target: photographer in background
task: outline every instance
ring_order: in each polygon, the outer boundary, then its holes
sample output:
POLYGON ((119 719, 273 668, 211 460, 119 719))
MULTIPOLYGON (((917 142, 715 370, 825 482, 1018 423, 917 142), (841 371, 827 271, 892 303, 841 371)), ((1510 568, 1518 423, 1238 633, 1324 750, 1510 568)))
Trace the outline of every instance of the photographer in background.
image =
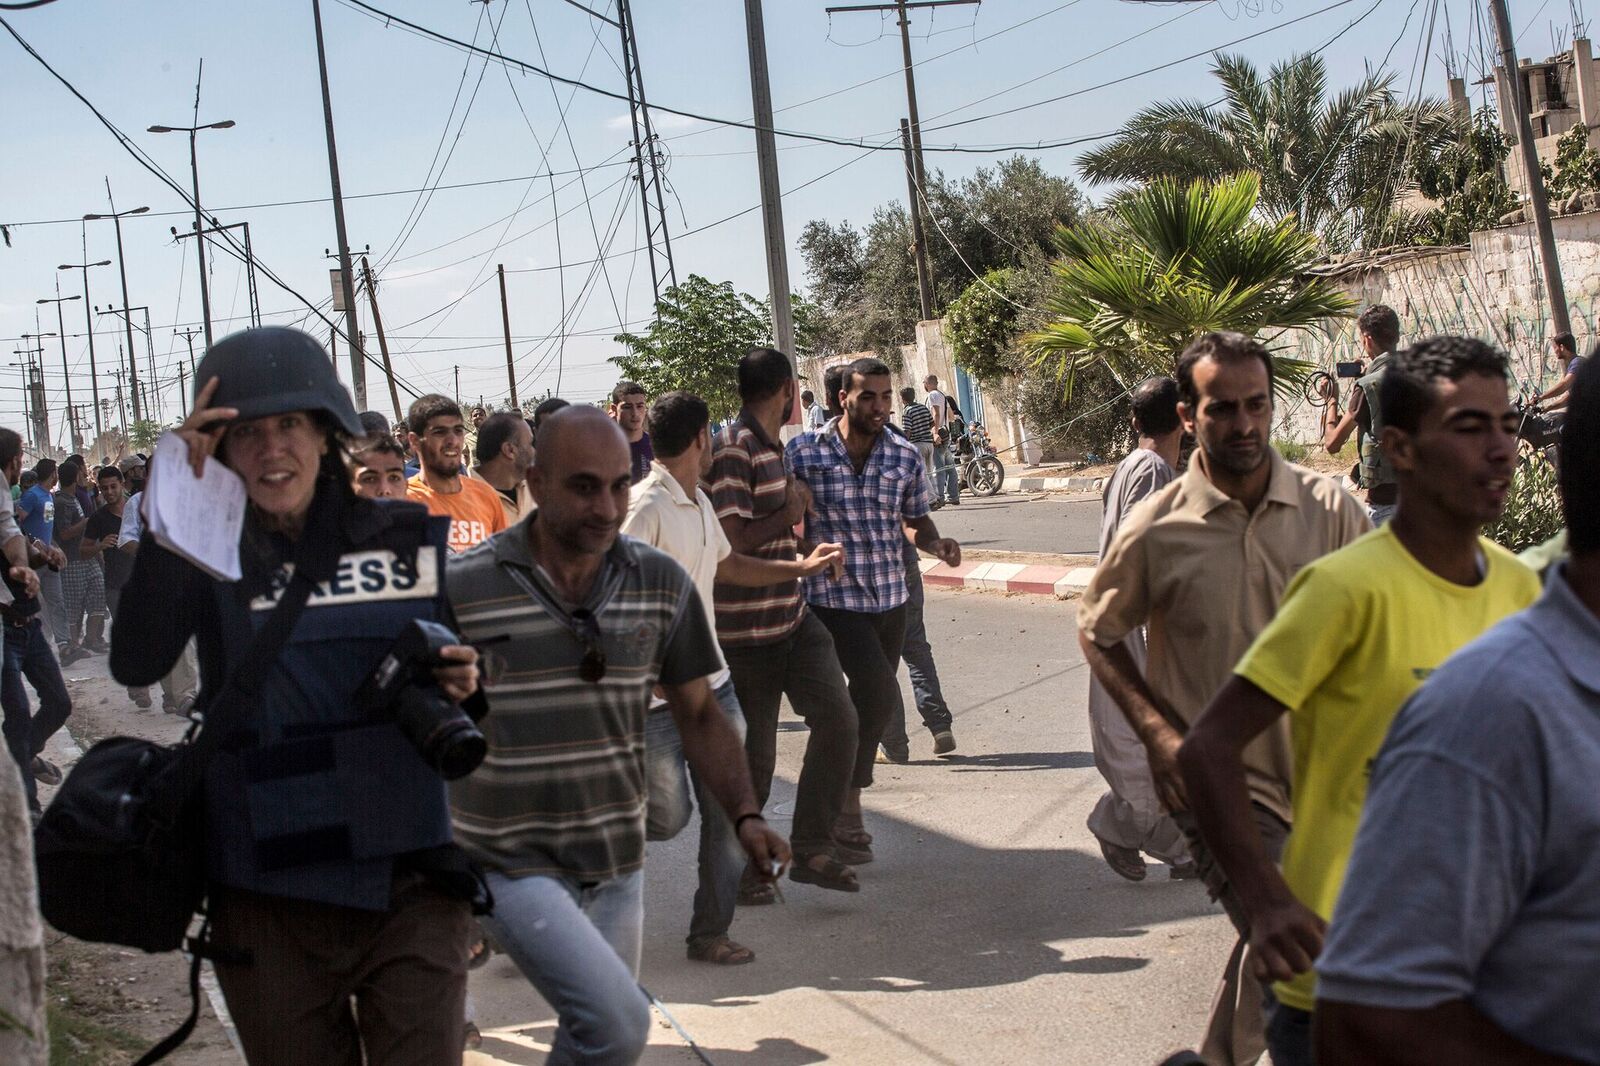
MULTIPOLYGON (((1398 347, 1400 330, 1398 316, 1391 308, 1380 304, 1368 307, 1358 318, 1358 337, 1368 361, 1352 388, 1348 410, 1331 425, 1325 425, 1323 444, 1329 455, 1341 451, 1353 431, 1357 436, 1359 483, 1365 493, 1368 517, 1375 526, 1384 524, 1395 512, 1399 490, 1396 475, 1379 445, 1384 420, 1379 388, 1383 374, 1398 347)), ((1325 423, 1331 412, 1336 413, 1336 383, 1332 383, 1333 394, 1324 410, 1325 423)))
MULTIPOLYGON (((465 856, 453 848, 444 782, 395 714, 357 704, 358 690, 415 622, 448 620, 443 581, 446 529, 420 505, 358 498, 344 464, 345 441, 363 431, 325 352, 308 334, 264 326, 235 334, 214 344, 197 370, 194 411, 177 430, 196 472, 219 460, 243 480, 249 501, 240 544, 242 580, 221 582, 145 535, 116 614, 111 669, 119 683, 148 686, 171 668, 192 636, 198 644, 202 713, 228 735, 206 767, 203 792, 210 942, 219 982, 251 1066, 292 1066, 359 1061, 390 1064, 459 1063, 470 922, 465 856), (251 697, 231 706, 213 706, 216 695, 280 604, 304 589, 291 574, 317 584, 251 697)), ((452 644, 442 649, 432 674, 441 707, 476 696, 476 651, 452 644)))

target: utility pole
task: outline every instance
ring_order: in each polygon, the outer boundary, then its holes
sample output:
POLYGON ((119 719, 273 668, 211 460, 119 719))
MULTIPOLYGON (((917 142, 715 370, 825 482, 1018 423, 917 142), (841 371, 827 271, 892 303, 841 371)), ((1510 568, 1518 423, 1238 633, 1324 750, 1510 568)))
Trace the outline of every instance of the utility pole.
POLYGON ((77 269, 83 271, 84 291, 83 296, 84 300, 92 392, 96 415, 96 431, 97 439, 103 435, 103 410, 98 391, 98 374, 95 357, 93 308, 90 302, 88 272, 90 268, 110 265, 110 259, 91 263, 87 262, 76 264, 60 264, 58 270, 77 269))
POLYGON ((513 410, 519 410, 512 344, 509 322, 509 315, 504 264, 498 264, 497 268, 502 309, 502 315, 505 343, 510 405, 513 410))
POLYGON ((115 393, 115 400, 121 421, 122 434, 124 441, 128 442, 128 426, 126 406, 123 399, 121 362, 122 354, 119 345, 118 369, 112 372, 118 381, 115 393))
POLYGON ((325 123, 331 186, 348 344, 351 350, 350 355, 353 393, 357 410, 367 410, 364 356, 356 319, 356 308, 352 279, 352 266, 348 243, 338 166, 336 145, 319 0, 312 0, 312 4, 325 123))
MULTIPOLYGON (((913 205, 918 205, 925 201, 926 180, 910 38, 908 11, 915 9, 928 9, 981 3, 981 0, 897 0, 893 3, 843 6, 826 8, 827 14, 862 12, 893 12, 897 13, 902 45, 903 68, 907 94, 909 121, 909 137, 912 157, 913 205)), ((932 318, 935 309, 932 305, 932 276, 930 267, 925 262, 924 271, 928 277, 928 296, 921 311, 924 319, 932 318)), ((925 247, 919 237, 918 246, 924 248, 925 259, 925 247)))
MULTIPOLYGON (((108 177, 105 181, 108 197, 112 210, 109 215, 97 214, 88 214, 83 217, 85 221, 104 219, 108 217, 114 222, 124 308, 131 307, 128 291, 125 258, 120 228, 121 217, 143 214, 149 211, 148 205, 121 212, 116 211, 108 177)), ((130 363, 130 373, 134 373, 133 386, 136 422, 141 416, 139 406, 139 394, 133 360, 134 345, 132 320, 130 314, 126 320, 126 334, 130 363)))
MULTIPOLYGON (((73 409, 70 386, 70 372, 67 359, 62 303, 81 299, 76 295, 65 297, 60 296, 59 278, 56 278, 56 298, 42 298, 37 300, 35 304, 54 303, 58 314, 58 329, 57 333, 61 348, 63 375, 67 406, 70 413, 73 409)), ((81 438, 77 422, 74 418, 71 422, 71 438, 74 452, 81 451, 81 438)))
POLYGON ((1512 89, 1510 101, 1501 101, 1501 107, 1510 107, 1515 117, 1519 152, 1528 192, 1529 205, 1538 238, 1543 278, 1550 303, 1553 332, 1570 332, 1570 319, 1550 215, 1524 90, 1523 76, 1518 66, 1514 38, 1504 0, 1488 0, 1496 29, 1501 61, 1512 89))
MULTIPOLYGON (((370 267, 367 256, 363 255, 361 260, 363 275, 381 351, 383 365, 396 421, 403 418, 385 335, 383 328, 375 291, 375 283, 370 267)), ((502 274, 502 292, 503 290, 503 272, 502 274)))
MULTIPOLYGON (((212 129, 220 130, 232 128, 235 124, 232 119, 206 124, 198 124, 198 109, 200 97, 201 76, 197 76, 194 110, 194 125, 188 126, 153 125, 147 129, 151 133, 186 132, 189 136, 193 193, 193 204, 195 213, 194 228, 197 234, 204 229, 198 174, 196 139, 198 131, 212 129)), ((199 270, 203 320, 207 351, 213 343, 209 295, 209 283, 207 273, 203 240, 197 240, 196 246, 199 270)), ((203 58, 200 63, 200 71, 203 76, 203 58)))
POLYGON ((181 363, 177 366, 177 374, 179 379, 180 389, 180 400, 182 417, 186 419, 188 415, 188 411, 186 393, 186 376, 185 369, 181 363))
POLYGON ((922 214, 922 206, 918 193, 914 155, 910 138, 909 122, 903 118, 900 122, 901 139, 907 179, 913 242, 913 252, 918 288, 921 320, 932 319, 933 298, 922 214))
POLYGON ((453 397, 459 405, 460 399, 459 374, 459 365, 453 365, 454 381, 454 393, 453 397))
POLYGON ((794 343, 794 332, 778 170, 762 5, 761 0, 745 0, 748 58, 750 69, 759 181, 762 201, 762 214, 770 297, 774 345, 789 358, 793 375, 798 380, 799 374, 794 343))
POLYGON ((645 94, 634 24, 629 0, 617 0, 617 20, 612 20, 595 12, 591 14, 615 25, 621 32, 624 69, 634 140, 636 176, 640 186, 647 255, 651 271, 655 303, 659 304, 665 288, 676 287, 677 282, 668 229, 663 190, 662 165, 645 94))
POLYGON ((186 341, 189 353, 189 367, 191 375, 195 372, 195 363, 193 342, 193 338, 202 331, 198 329, 189 329, 191 330, 174 331, 186 341))
MULTIPOLYGON (((181 233, 174 227, 169 227, 169 231, 175 240, 194 238, 198 240, 209 234, 221 234, 234 229, 241 229, 243 233, 244 254, 251 326, 260 326, 259 297, 248 221, 224 225, 219 225, 213 218, 213 226, 197 232, 181 233)), ((231 246, 225 242, 223 248, 238 257, 231 246)))
MULTIPOLYGON (((146 317, 146 331, 148 335, 148 306, 132 307, 125 306, 121 308, 108 307, 101 313, 110 313, 123 316, 127 326, 128 349, 127 353, 129 381, 129 388, 133 402, 133 415, 136 422, 144 417, 144 409, 141 405, 142 390, 136 367, 136 354, 133 342, 133 331, 132 312, 143 311, 146 317)), ((153 345, 150 349, 150 376, 154 378, 153 345)))

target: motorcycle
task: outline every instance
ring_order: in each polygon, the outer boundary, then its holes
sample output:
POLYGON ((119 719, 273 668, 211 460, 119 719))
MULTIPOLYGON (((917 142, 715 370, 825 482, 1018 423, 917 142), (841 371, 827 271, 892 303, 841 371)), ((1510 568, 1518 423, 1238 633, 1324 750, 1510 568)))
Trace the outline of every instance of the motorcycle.
POLYGON ((997 456, 981 422, 968 423, 966 433, 957 441, 957 460, 962 472, 962 481, 967 491, 973 495, 987 497, 997 494, 1002 487, 1005 475, 1003 465, 997 456))

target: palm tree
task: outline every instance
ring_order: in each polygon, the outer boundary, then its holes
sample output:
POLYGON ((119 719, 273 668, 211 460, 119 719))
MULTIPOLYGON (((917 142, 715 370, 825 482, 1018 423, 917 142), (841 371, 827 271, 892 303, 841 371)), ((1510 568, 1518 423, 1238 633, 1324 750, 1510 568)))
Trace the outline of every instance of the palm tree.
POLYGON ((1393 74, 1370 74, 1352 88, 1328 98, 1325 62, 1317 55, 1296 55, 1273 67, 1264 81, 1255 66, 1241 56, 1219 54, 1212 69, 1225 91, 1219 107, 1185 99, 1158 103, 1141 110, 1111 142, 1086 154, 1078 161, 1085 177, 1093 183, 1213 179, 1229 174, 1253 173, 1261 177, 1259 208, 1267 218, 1290 216, 1301 227, 1317 234, 1331 252, 1377 244, 1410 170, 1406 161, 1427 158, 1458 137, 1460 122, 1448 106, 1431 98, 1412 104, 1398 102, 1392 89, 1393 74))
MULTIPOLYGON (((1258 178, 1242 173, 1213 182, 1160 178, 1112 203, 1109 220, 1057 228, 1054 241, 1061 256, 1053 265, 1057 286, 1046 304, 1053 321, 1023 339, 1036 368, 1054 374, 1068 396, 1076 373, 1102 361, 1119 381, 1129 385, 1150 374, 1171 373, 1181 349, 1204 331, 1234 330, 1270 341, 1284 331, 1318 328, 1322 320, 1349 315, 1354 301, 1327 280, 1305 274, 1321 258, 1315 237, 1288 217, 1270 223, 1251 217, 1258 204, 1258 178)), ((1275 356, 1279 390, 1297 389, 1313 367, 1301 361, 1275 356)))

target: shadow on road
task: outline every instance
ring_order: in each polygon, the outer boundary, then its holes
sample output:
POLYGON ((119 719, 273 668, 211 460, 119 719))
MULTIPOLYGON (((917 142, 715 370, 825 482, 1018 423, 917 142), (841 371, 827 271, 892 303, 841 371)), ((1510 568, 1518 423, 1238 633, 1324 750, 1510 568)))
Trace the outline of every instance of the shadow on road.
POLYGON ((968 755, 955 754, 941 759, 922 760, 913 765, 938 765, 942 763, 950 765, 955 772, 970 772, 982 770, 1012 771, 1078 769, 1095 766, 1092 752, 1009 752, 968 755))

